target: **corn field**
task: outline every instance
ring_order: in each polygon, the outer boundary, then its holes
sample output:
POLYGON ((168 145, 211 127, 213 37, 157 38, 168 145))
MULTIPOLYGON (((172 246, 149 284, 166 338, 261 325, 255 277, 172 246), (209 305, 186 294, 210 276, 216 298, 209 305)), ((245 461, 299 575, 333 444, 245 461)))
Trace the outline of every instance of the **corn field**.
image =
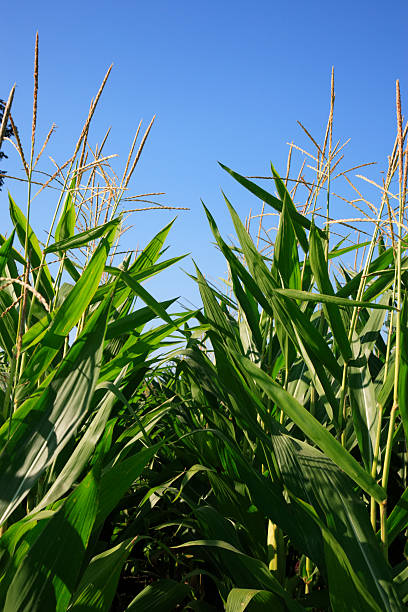
POLYGON ((333 141, 334 84, 332 79, 329 119, 322 144, 309 135, 314 153, 306 153, 313 177, 307 179, 305 165, 293 176, 292 143, 285 177, 272 166, 270 177, 246 177, 222 165, 226 174, 259 200, 260 212, 241 220, 232 203, 224 196, 237 238, 234 244, 224 239, 208 206, 202 209, 224 261, 227 277, 223 289, 207 281, 209 271, 196 267, 190 283, 198 283, 202 304, 198 310, 182 309, 176 299, 158 302, 142 283, 177 263, 184 257, 163 258, 170 222, 139 251, 122 253, 119 246, 129 216, 146 208, 171 208, 157 202, 157 192, 129 197, 129 184, 154 121, 141 137, 139 124, 121 179, 111 170, 111 156, 103 153, 108 134, 96 148, 88 140, 89 127, 108 75, 97 93, 70 159, 39 183, 35 170, 54 128, 36 153, 38 50, 37 45, 30 154, 25 155, 12 114, 13 89, 4 113, 1 139, 9 120, 15 136, 8 139, 18 151, 27 187, 27 207, 8 196, 12 233, 0 239, 0 406, 0 608, 6 612, 123 610, 192 611, 403 611, 408 600, 408 277, 406 201, 407 163, 406 132, 397 82, 397 136, 374 204, 363 197, 349 177, 352 169, 338 173, 343 145, 333 141), (50 185, 58 186, 58 198, 46 241, 41 243, 31 226, 37 199, 50 185), (331 212, 335 179, 343 178, 360 198, 350 201, 360 217, 334 219, 331 212))

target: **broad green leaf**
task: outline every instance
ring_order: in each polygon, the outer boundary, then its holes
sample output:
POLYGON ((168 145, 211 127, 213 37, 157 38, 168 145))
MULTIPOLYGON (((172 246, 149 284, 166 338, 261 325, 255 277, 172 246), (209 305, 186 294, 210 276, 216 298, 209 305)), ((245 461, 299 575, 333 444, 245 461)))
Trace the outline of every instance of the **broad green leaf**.
POLYGON ((357 334, 354 332, 352 340, 353 360, 348 369, 349 396, 350 396, 353 420, 355 430, 362 457, 367 470, 371 470, 374 455, 374 451, 376 439, 378 418, 378 410, 374 386, 368 364, 366 355, 361 345, 357 334))
MULTIPOLYGON (((155 318, 157 315, 148 305, 138 310, 119 318, 108 325, 106 336, 106 340, 116 338, 122 335, 131 333, 155 318)), ((164 301, 159 303, 161 307, 165 310, 175 302, 175 299, 164 301)))
POLYGON ((258 302, 270 316, 274 317, 273 309, 261 289, 251 276, 247 269, 242 264, 224 241, 221 236, 217 226, 211 214, 204 204, 203 204, 212 232, 217 242, 217 243, 232 269, 236 271, 237 275, 242 281, 248 291, 258 302))
POLYGON ((115 226, 107 238, 102 239, 81 277, 62 304, 55 312, 48 328, 41 341, 34 351, 27 364, 23 374, 19 381, 18 398, 23 397, 30 393, 39 377, 44 373, 56 355, 72 328, 76 325, 87 308, 99 284, 104 269, 104 265, 115 233, 115 226))
POLYGON ((16 309, 13 305, 13 299, 5 290, 1 290, 2 283, 0 280, 0 347, 6 352, 10 363, 13 358, 13 354, 17 336, 18 326, 18 314, 16 309))
MULTIPOLYGON (((219 162, 221 167, 228 172, 231 176, 252 193, 261 200, 265 202, 279 212, 282 210, 282 201, 266 191, 254 183, 243 176, 233 171, 219 162)), ((296 211, 289 210, 294 224, 310 230, 311 223, 307 218, 296 211)), ((322 234, 324 236, 323 231, 322 234)))
POLYGON ((103 433, 112 408, 116 400, 116 396, 112 393, 108 391, 103 399, 97 407, 96 413, 80 441, 59 474, 51 487, 36 507, 33 512, 37 512, 48 505, 53 503, 67 493, 76 480, 85 468, 89 459, 93 453, 97 444, 103 433))
POLYGON ((373 598, 370 592, 361 584, 344 552, 330 533, 328 529, 322 528, 325 545, 325 553, 329 584, 329 592, 332 609, 341 612, 348 612, 351 610, 368 610, 377 612, 393 609, 388 606, 385 608, 381 607, 373 598))
POLYGON ((53 313, 46 313, 43 317, 29 328, 24 334, 22 338, 21 351, 23 352, 34 346, 39 343, 44 336, 48 329, 50 324, 53 319, 53 313))
POLYGON ((234 348, 239 348, 238 340, 236 332, 231 322, 228 318, 215 298, 213 292, 206 282, 202 274, 196 266, 199 288, 207 319, 211 322, 213 327, 223 339, 227 345, 229 345, 234 348))
MULTIPOLYGON (((334 292, 330 281, 328 268, 321 240, 317 233, 316 227, 312 224, 310 235, 310 263, 320 294, 324 294, 328 296, 334 296, 334 292)), ((337 303, 324 302, 325 313, 329 321, 333 336, 346 363, 351 359, 352 353, 350 344, 337 303)))
MULTIPOLYGON (((386 314, 386 310, 374 310, 369 313, 367 320, 362 329, 358 333, 362 349, 368 360, 376 344, 381 338, 381 331, 383 327, 386 314)), ((390 300, 390 293, 385 291, 379 302, 380 304, 387 305, 390 300)))
MULTIPOLYGON (((185 315, 174 319, 171 324, 166 324, 148 331, 140 335, 130 335, 129 337, 116 356, 104 365, 101 370, 100 381, 111 380, 117 376, 123 367, 132 365, 133 368, 145 367, 143 365, 150 365, 150 362, 146 362, 147 356, 152 352, 164 346, 168 345, 171 341, 164 342, 172 332, 178 331, 187 321, 197 316, 197 312, 187 312, 185 315)), ((178 344, 179 340, 174 342, 178 344)))
POLYGON ((245 327, 245 333, 248 338, 248 344, 254 344, 259 354, 262 352, 262 337, 259 325, 259 316, 257 304, 251 295, 243 289, 237 274, 233 268, 230 268, 230 271, 235 295, 236 295, 241 311, 238 315, 245 327))
MULTIPOLYGON (((329 260, 340 256, 347 253, 366 247, 370 245, 370 241, 360 243, 351 245, 352 246, 342 248, 342 249, 336 247, 336 248, 329 252, 328 256, 329 260)), ((344 240, 340 241, 343 242, 344 240)))
POLYGON ((60 217, 55 233, 55 242, 57 243, 71 238, 74 234, 76 217, 74 201, 73 200, 73 192, 76 182, 76 178, 75 175, 71 182, 69 188, 60 217))
MULTIPOLYGON (((140 282, 148 279, 185 258, 188 255, 182 255, 157 263, 156 263, 149 267, 144 267, 139 271, 134 270, 131 274, 136 280, 140 282)), ((109 273, 113 276, 119 276, 122 269, 117 267, 111 266, 105 266, 105 271, 109 273)), ((105 286, 100 288, 105 290, 105 286)))
MULTIPOLYGON (((24 257, 13 247, 11 247, 10 250, 11 257, 13 261, 18 263, 22 265, 26 264, 25 263, 24 257)), ((2 247, 7 240, 4 236, 0 234, 0 244, 2 247)), ((14 234, 15 230, 13 230, 14 234)))
POLYGON ((10 556, 4 568, 4 572, 0 584, 0 601, 1 609, 4 609, 7 595, 10 586, 16 574, 19 567, 27 554, 48 523, 49 516, 41 517, 39 521, 20 521, 9 528, 4 536, 6 541, 6 546, 10 556), (11 537, 7 536, 7 532, 11 532, 11 537))
POLYGON ((4 277, 7 263, 11 253, 12 253, 12 247, 15 234, 15 228, 11 234, 9 238, 2 243, 0 250, 0 277, 4 277))
MULTIPOLYGON (((54 293, 53 284, 47 264, 43 261, 42 252, 40 245, 36 236, 31 227, 29 225, 28 230, 28 246, 30 262, 30 266, 35 280, 39 273, 39 269, 41 265, 40 281, 38 289, 49 302, 53 297, 54 293)), ((9 194, 9 205, 10 215, 12 220, 18 237, 23 248, 25 247, 26 229, 27 223, 26 218, 9 194)))
POLYGON ((408 600, 408 565, 406 561, 396 567, 401 571, 397 572, 395 567, 393 570, 394 576, 394 581, 399 595, 403 603, 406 604, 408 600))
POLYGON ((114 466, 107 469, 102 475, 100 483, 99 505, 95 525, 96 529, 101 527, 106 518, 119 502, 122 497, 131 486, 134 483, 162 445, 162 443, 160 443, 144 449, 118 463, 114 466))
MULTIPOLYGON (((339 401, 335 394, 335 386, 331 377, 327 375, 325 368, 318 358, 316 358, 308 345, 304 343, 298 333, 294 329, 299 349, 299 351, 303 359, 304 364, 307 368, 314 386, 318 393, 318 398, 322 403, 329 418, 333 423, 338 432, 340 428, 341 418, 339 401)), ((303 402, 300 402, 303 406, 303 402)))
POLYGON ((78 265, 76 265, 68 258, 66 254, 65 253, 64 262, 64 267, 70 275, 72 279, 76 282, 80 279, 80 274, 78 270, 78 265))
POLYGON ((309 248, 309 246, 304 229, 304 222, 299 223, 298 218, 303 216, 297 211, 289 192, 271 162, 271 169, 279 196, 282 203, 282 213, 285 206, 292 219, 293 227, 300 245, 306 254, 309 248))
POLYGON ((321 365, 326 367, 331 374, 340 382, 342 378, 342 371, 335 357, 324 338, 317 327, 311 322, 309 316, 300 309, 288 292, 292 292, 292 290, 278 289, 273 289, 275 312, 288 334, 292 336, 293 341, 296 342, 295 336, 299 336, 311 358, 315 360, 314 366, 319 360, 321 365))
POLYGON ((314 353, 314 357, 322 362, 337 379, 341 380, 342 372, 333 354, 317 328, 311 324, 308 316, 302 312, 292 300, 287 297, 297 290, 285 289, 280 289, 255 246, 233 207, 224 196, 228 207, 250 271, 252 276, 262 293, 268 298, 273 307, 273 315, 278 316, 285 334, 288 334, 292 341, 296 344, 294 333, 290 328, 295 327, 307 347, 314 353))
POLYGON ((301 288, 301 277, 298 254, 297 242, 292 223, 288 209, 289 205, 285 197, 282 210, 280 217, 279 226, 275 242, 274 255, 274 261, 277 272, 282 282, 283 287, 297 290, 301 288))
POLYGON ((270 610, 273 610, 277 612, 285 612, 286 608, 279 597, 270 591, 255 589, 234 588, 229 593, 225 608, 226 612, 242 612, 245 610, 252 612, 266 612, 270 610))
POLYGON ((283 588, 264 563, 243 553, 235 547, 225 541, 219 540, 198 540, 185 543, 174 548, 200 547, 213 548, 227 552, 237 571, 242 571, 244 576, 246 573, 253 584, 258 584, 260 589, 268 590, 277 595, 283 600, 287 607, 292 612, 299 612, 303 609, 283 588))
POLYGON ((388 289, 392 288, 394 281, 395 276, 394 273, 394 269, 389 272, 383 273, 379 273, 379 277, 370 284, 365 290, 362 296, 362 301, 372 301, 383 295, 388 289))
POLYGON ((132 276, 128 272, 122 271, 119 278, 124 281, 131 290, 133 292, 144 301, 144 302, 158 317, 162 319, 173 326, 173 322, 170 316, 157 300, 132 276))
MULTIPOLYGON (((215 436, 224 442, 226 449, 222 453, 232 458, 236 468, 229 474, 234 480, 238 479, 248 487, 254 504, 264 513, 267 518, 278 525, 289 536, 292 543, 317 563, 321 563, 323 554, 320 534, 308 516, 298 511, 297 507, 286 502, 281 483, 265 476, 264 477, 248 463, 248 457, 244 456, 231 439, 217 429, 205 436, 215 436)), ((266 409, 264 400, 254 395, 236 371, 234 376, 234 369, 231 363, 225 356, 225 347, 221 351, 216 353, 216 370, 210 370, 213 374, 211 380, 216 382, 218 373, 220 386, 224 389, 226 397, 223 402, 227 401, 240 429, 250 438, 259 440, 265 447, 270 446, 270 438, 258 422, 258 415, 265 423, 265 427, 274 431, 280 426, 270 416, 266 409)), ((220 452, 218 447, 216 457, 217 463, 220 452)), ((218 396, 224 397, 219 391, 218 396)), ((199 380, 204 380, 202 374, 199 380)))
POLYGON ((83 332, 74 344, 49 382, 46 381, 36 394, 24 402, 14 414, 9 439, 9 425, 7 421, 0 430, 1 451, 0 456, 0 487, 2 494, 0 501, 0 523, 4 522, 31 489, 44 471, 53 461, 76 432, 79 425, 87 415, 94 388, 98 379, 102 355, 103 342, 111 301, 106 301, 92 316, 83 332))
POLYGON ((4 610, 6 612, 61 612, 65 611, 76 584, 97 511, 97 485, 92 471, 67 499, 63 505, 48 522, 27 553, 18 569, 8 590, 4 610))
POLYGON ((177 582, 169 579, 161 579, 144 588, 132 601, 126 609, 126 612, 169 612, 174 609, 186 599, 190 591, 190 587, 186 584, 177 582))
POLYGON ((169 232, 175 221, 174 219, 159 231, 156 235, 143 250, 129 270, 131 274, 135 271, 141 272, 153 266, 157 260, 169 232))
POLYGON ((321 528, 325 544, 325 554, 328 571, 329 593, 333 610, 347 612, 351 610, 372 610, 376 612, 402 609, 395 587, 390 583, 378 581, 375 593, 370 592, 364 585, 355 571, 351 561, 331 531, 319 517, 311 506, 296 499, 321 528))
POLYGON ((408 488, 406 488, 395 507, 393 509, 387 520, 388 544, 390 545, 408 526, 408 488))
POLYGON ((121 216, 104 224, 77 234, 73 236, 72 235, 48 246, 44 252, 47 254, 57 252, 62 252, 76 248, 80 248, 101 237, 109 234, 113 230, 117 231, 121 221, 121 216))
POLYGON ((358 301, 329 295, 296 290, 275 288, 274 291, 278 294, 294 299, 306 301, 317 302, 328 304, 335 304, 342 307, 351 307, 349 306, 364 308, 370 308, 380 310, 396 310, 395 307, 384 304, 373 302, 358 301))
POLYGON ((364 490, 379 502, 384 501, 386 495, 384 491, 375 481, 368 472, 363 469, 360 465, 320 423, 302 406, 264 372, 246 358, 236 355, 238 361, 268 395, 296 424, 303 432, 307 436, 329 457, 364 490))
MULTIPOLYGON (((164 242, 174 222, 174 219, 162 229, 158 233, 149 243, 131 266, 126 270, 128 274, 135 277, 137 281, 141 281, 153 275, 158 271, 165 268, 161 268, 159 263, 157 269, 154 265, 161 253, 164 242)), ((123 302, 130 293, 129 287, 124 283, 119 283, 117 295, 115 296, 114 307, 118 307, 123 302)), ((100 287, 96 293, 93 301, 97 301, 101 300, 108 290, 109 292, 112 283, 108 282, 100 287)), ((164 267, 175 262, 178 258, 163 263, 164 267)), ((108 270, 113 274, 114 270, 108 267, 108 270)))
MULTIPOLYGON (((386 251, 373 261, 371 263, 368 270, 368 274, 372 274, 379 271, 383 270, 389 267, 394 261, 394 253, 393 248, 386 249, 386 251)), ((363 272, 363 270, 349 280, 336 294, 339 297, 346 297, 354 293, 358 290, 363 272)))
POLYGON ((304 442, 281 434, 272 436, 272 445, 286 489, 290 495, 302 500, 311 505, 319 516, 324 518, 330 531, 343 550, 358 577, 369 593, 373 594, 378 592, 374 598, 379 599, 383 596, 383 588, 392 590, 392 581, 389 568, 380 545, 373 531, 366 508, 354 490, 353 482, 329 459, 316 449, 304 442))
POLYGON ((110 610, 117 588, 121 572, 133 545, 133 541, 128 539, 92 558, 81 579, 81 580, 69 609, 78 612, 92 612, 96 610, 110 610))

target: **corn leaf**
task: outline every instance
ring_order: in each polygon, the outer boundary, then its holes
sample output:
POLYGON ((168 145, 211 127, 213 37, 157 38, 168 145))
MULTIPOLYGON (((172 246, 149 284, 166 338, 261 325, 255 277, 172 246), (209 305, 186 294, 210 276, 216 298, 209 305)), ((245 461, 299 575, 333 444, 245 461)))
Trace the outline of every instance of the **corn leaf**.
MULTIPOLYGON (((312 224, 310 235, 310 262, 313 274, 316 280, 320 294, 324 294, 328 296, 334 296, 334 292, 332 286, 329 276, 328 268, 321 240, 317 233, 316 227, 312 224)), ((337 303, 324 302, 325 313, 330 324, 333 336, 339 348, 345 362, 350 361, 352 354, 351 347, 337 303)))
POLYGON ((288 208, 288 199, 285 197, 282 210, 280 217, 279 226, 275 242, 274 255, 274 263, 282 282, 283 287, 297 290, 301 289, 301 277, 296 236, 293 227, 288 208))
POLYGON ((98 511, 95 523, 95 529, 100 528, 107 517, 133 483, 138 478, 149 462, 154 456, 163 443, 159 443, 148 448, 146 448, 116 464, 112 467, 107 469, 102 475, 100 483, 100 487, 98 511))
POLYGON ((246 358, 236 355, 235 357, 242 366, 254 379, 268 395, 298 426, 311 440, 347 474, 364 490, 379 502, 383 501, 386 497, 384 490, 375 481, 360 465, 320 423, 302 406, 264 372, 246 358))
POLYGON ((247 576, 246 581, 258 586, 263 590, 268 590, 278 595, 281 601, 285 603, 289 611, 294 612, 299 612, 303 609, 297 602, 290 597, 264 563, 243 553, 235 547, 225 541, 219 540, 196 540, 180 545, 174 548, 201 547, 212 548, 228 553, 228 558, 230 561, 229 572, 235 573, 242 576, 247 576))
POLYGON ((161 579, 146 587, 135 597, 126 609, 126 612, 167 612, 174 609, 185 600, 190 591, 189 586, 183 583, 179 583, 170 579, 161 579))
POLYGON ((65 240, 69 240, 74 234, 75 224, 76 218, 75 207, 73 199, 73 192, 76 182, 76 176, 71 181, 69 188, 55 233, 55 242, 57 243, 65 240))
POLYGON ((107 300, 94 314, 81 335, 74 344, 49 383, 44 384, 35 395, 22 404, 13 416, 11 427, 11 436, 9 440, 9 425, 7 421, 0 430, 1 451, 0 456, 0 486, 2 493, 0 500, 0 523, 4 522, 37 481, 46 468, 58 455, 87 415, 92 396, 99 374, 106 323, 111 303, 107 300))
MULTIPOLYGON (((235 172, 219 162, 220 166, 225 170, 236 180, 243 186, 261 200, 265 202, 279 212, 281 212, 283 204, 282 201, 266 191, 245 177, 235 172)), ((295 227, 297 226, 301 226, 301 228, 310 229, 311 224, 309 220, 295 210, 290 209, 291 217, 295 227)), ((303 247, 306 247, 305 239, 301 238, 299 240, 300 231, 298 237, 299 241, 303 247)), ((322 236, 325 236, 324 232, 321 232, 322 236)))
POLYGON ((129 538, 112 548, 105 551, 92 558, 82 577, 69 609, 79 612, 91 612, 97 610, 110 610, 116 591, 123 566, 131 550, 133 542, 129 538))
POLYGON ((73 249, 82 247, 99 238, 108 234, 117 229, 121 221, 121 216, 104 224, 77 234, 73 236, 72 235, 50 245, 43 252, 47 254, 57 252, 64 252, 73 249))
POLYGON ((36 512, 53 503, 67 493, 85 468, 89 459, 95 451, 96 445, 103 434, 107 422, 112 408, 116 400, 114 394, 107 392, 97 408, 96 414, 89 425, 80 441, 50 488, 33 511, 36 512))
POLYGON ((378 411, 375 390, 368 364, 366 355, 357 335, 354 331, 352 340, 353 360, 348 369, 349 396, 350 396, 353 420, 355 430, 361 453, 366 469, 370 471, 373 460, 376 437, 378 418, 378 411))
POLYGON ((46 370, 58 352, 68 334, 77 323, 87 308, 99 284, 115 231, 115 226, 107 238, 102 239, 80 279, 59 308, 55 312, 48 328, 42 338, 41 344, 37 346, 29 360, 22 376, 19 381, 18 398, 26 396, 33 388, 37 380, 46 370))
MULTIPOLYGON (((30 263, 34 278, 37 278, 41 266, 40 282, 38 287, 41 294, 50 301, 54 295, 53 282, 46 262, 42 261, 42 251, 38 240, 30 225, 28 228, 28 252, 30 263)), ((17 235, 22 246, 25 247, 26 231, 27 222, 25 216, 13 200, 9 193, 9 204, 10 216, 13 222, 17 235)))
POLYGON ((399 534, 405 530, 408 526, 408 488, 406 488, 399 500, 393 509, 391 513, 387 519, 387 527, 388 541, 390 545, 399 534))
POLYGON ((4 610, 6 612, 62 612, 66 610, 70 597, 74 590, 96 515, 97 503, 97 484, 91 472, 48 522, 27 553, 18 569, 8 590, 4 610), (70 562, 65 562, 68 557, 70 562))
POLYGON ((280 598, 272 592, 258 589, 252 589, 234 588, 229 593, 225 608, 225 612, 242 612, 248 608, 253 612, 263 612, 272 609, 277 612, 285 612, 286 608, 280 598))
POLYGON ((5 274, 5 271, 7 263, 12 252, 12 247, 15 234, 15 228, 11 234, 9 238, 2 243, 0 250, 0 275, 2 278, 5 274))
POLYGON ((325 294, 315 293, 290 289, 285 289, 275 288, 274 291, 278 294, 294 299, 306 301, 317 302, 336 305, 343 307, 348 307, 352 306, 362 308, 371 308, 375 310, 396 310, 396 308, 392 306, 380 303, 354 300, 325 294))
POLYGON ((400 345, 401 349, 399 370, 398 387, 398 402, 406 439, 408 441, 408 299, 406 294, 405 294, 402 306, 401 317, 401 341, 400 345))

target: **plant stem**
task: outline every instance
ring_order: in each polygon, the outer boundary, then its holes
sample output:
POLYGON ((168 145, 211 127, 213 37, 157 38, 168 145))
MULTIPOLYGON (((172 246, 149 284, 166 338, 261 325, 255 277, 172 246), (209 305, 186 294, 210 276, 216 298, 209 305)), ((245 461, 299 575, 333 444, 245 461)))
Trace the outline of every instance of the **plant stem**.
MULTIPOLYGON (((399 212, 397 242, 397 251, 395 255, 396 279, 396 299, 397 303, 396 322, 395 353, 394 387, 393 390, 393 404, 390 415, 382 481, 383 488, 387 490, 391 459, 393 437, 397 412, 399 407, 398 400, 398 389, 401 352, 401 294, 402 290, 401 279, 401 257, 402 253, 401 240, 401 233, 404 211, 403 190, 403 147, 402 122, 399 81, 397 79, 396 88, 396 102, 397 110, 399 157, 399 212)), ((381 539, 384 549, 384 553, 387 558, 388 555, 388 539, 386 518, 387 513, 386 502, 380 505, 381 527, 381 539)))

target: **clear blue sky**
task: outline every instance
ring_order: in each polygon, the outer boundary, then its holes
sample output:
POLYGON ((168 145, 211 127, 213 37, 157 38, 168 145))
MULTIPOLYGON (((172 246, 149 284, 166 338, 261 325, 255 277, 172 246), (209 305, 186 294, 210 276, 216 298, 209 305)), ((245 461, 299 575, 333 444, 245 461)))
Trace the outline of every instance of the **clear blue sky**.
MULTIPOLYGON (((190 251, 204 273, 213 280, 225 273, 225 266, 211 243, 212 239, 200 203, 201 197, 212 211, 225 236, 232 231, 219 189, 223 188, 243 218, 257 202, 217 166, 217 159, 244 174, 269 174, 270 160, 283 174, 288 150, 286 143, 292 140, 303 146, 306 141, 295 120, 300 120, 320 139, 327 118, 331 66, 335 67, 336 93, 335 138, 352 139, 347 149, 347 167, 372 160, 380 164, 370 175, 377 180, 395 135, 395 79, 400 78, 405 109, 408 103, 408 75, 407 64, 408 4, 402 0, 387 4, 378 0, 332 2, 294 0, 290 3, 261 0, 256 2, 114 1, 54 3, 47 0, 33 3, 26 0, 7 6, 2 33, 2 68, 0 76, 0 97, 6 98, 12 83, 17 82, 14 113, 24 143, 28 150, 31 126, 33 49, 36 29, 40 37, 39 143, 53 121, 59 126, 48 151, 60 164, 70 155, 91 102, 110 63, 115 64, 96 115, 90 141, 96 143, 111 124, 112 130, 107 153, 119 153, 123 164, 140 117, 147 123, 154 113, 158 116, 132 184, 132 192, 166 191, 163 203, 189 207, 191 212, 181 213, 169 238, 171 256, 190 251)), ((141 246, 172 217, 172 213, 152 211, 133 217, 134 229, 126 238, 126 248, 141 246)), ((198 302, 192 283, 180 270, 161 276, 148 286, 160 298, 180 294, 198 302)), ((48 225, 53 202, 50 194, 35 201, 33 224, 40 235, 48 225)), ((8 181, 0 194, 1 234, 9 229, 7 214, 7 187, 24 208, 24 191, 14 182, 8 181)), ((18 162, 13 150, 4 148, 10 159, 1 165, 11 174, 17 173, 18 162)), ((343 215, 342 204, 338 200, 338 214, 343 215)))

